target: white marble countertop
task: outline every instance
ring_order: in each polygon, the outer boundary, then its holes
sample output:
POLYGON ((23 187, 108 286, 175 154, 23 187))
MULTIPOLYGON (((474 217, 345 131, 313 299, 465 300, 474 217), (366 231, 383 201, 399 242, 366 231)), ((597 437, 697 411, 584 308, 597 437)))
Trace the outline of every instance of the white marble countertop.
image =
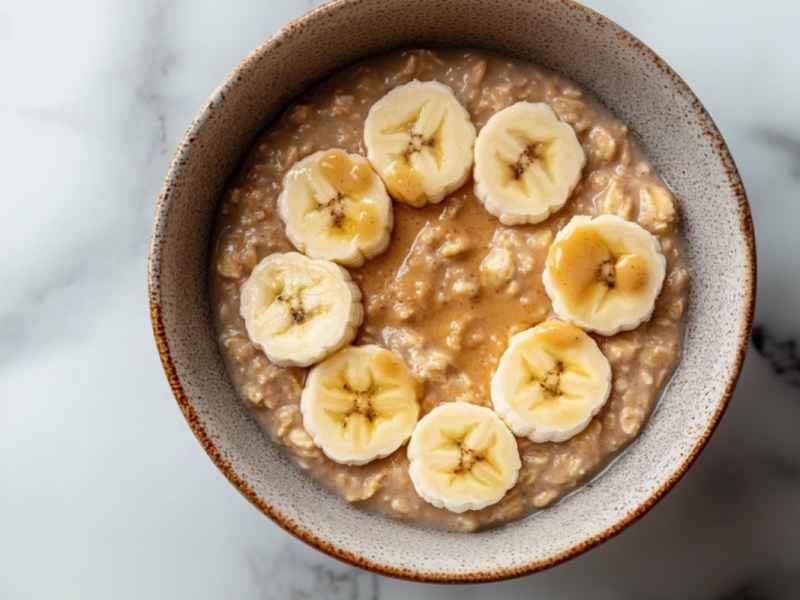
POLYGON ((413 594, 428 598, 540 598, 768 600, 800 597, 800 351, 789 344, 800 339, 800 117, 800 3, 792 1, 677 0, 656 3, 627 0, 593 0, 586 2, 644 40, 685 78, 715 118, 741 170, 755 218, 759 266, 757 332, 732 404, 707 449, 677 487, 642 520, 595 550, 549 571, 512 581, 469 587, 428 586, 379 577, 341 564, 302 544, 264 517, 229 484, 202 451, 173 401, 152 342, 145 290, 146 252, 153 208, 168 161, 183 131, 212 89, 248 51, 314 2, 269 0, 110 2, 106 1, 6 0, 0 7, 0 171, 4 187, 0 225, 2 295, 0 299, 0 599, 33 598, 240 598, 401 599, 413 594))

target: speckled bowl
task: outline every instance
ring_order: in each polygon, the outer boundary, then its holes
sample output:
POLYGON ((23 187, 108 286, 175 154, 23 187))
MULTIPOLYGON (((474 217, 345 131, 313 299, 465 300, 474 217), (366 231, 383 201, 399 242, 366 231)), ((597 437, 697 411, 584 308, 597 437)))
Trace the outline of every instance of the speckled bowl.
POLYGON ((596 13, 567 0, 334 0, 286 26, 247 57, 213 94, 187 132, 170 167, 156 211, 149 265, 150 306, 158 349, 175 396, 191 428, 213 461, 250 501, 286 530, 334 557, 389 575, 428 581, 487 581, 529 573, 574 557, 615 534, 648 511, 686 471, 714 430, 732 393, 746 349, 754 302, 755 264, 753 231, 746 198, 732 159, 712 120, 684 82, 655 54, 626 31, 596 13), (683 360, 644 432, 600 478, 549 509, 508 526, 474 534, 458 534, 413 527, 362 511, 328 492, 293 465, 265 435, 235 395, 217 346, 208 294, 209 239, 217 201, 225 184, 257 135, 298 92, 355 60, 402 45, 480 46, 552 68, 591 91, 631 128, 680 201, 692 277, 683 360))

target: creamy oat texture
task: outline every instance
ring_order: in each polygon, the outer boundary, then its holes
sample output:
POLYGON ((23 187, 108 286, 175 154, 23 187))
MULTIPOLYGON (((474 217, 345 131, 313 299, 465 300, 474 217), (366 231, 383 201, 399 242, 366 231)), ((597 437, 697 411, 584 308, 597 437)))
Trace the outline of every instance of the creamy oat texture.
POLYGON ((442 51, 412 50, 368 60, 341 73, 304 95, 262 136, 222 199, 218 215, 210 278, 221 347, 236 386, 267 433, 293 456, 298 466, 352 502, 397 518, 446 529, 473 530, 498 525, 547 507, 596 474, 638 435, 679 359, 688 278, 673 198, 635 147, 626 127, 569 81, 527 64, 476 51, 442 51), (667 261, 666 279, 651 319, 634 330, 609 337, 592 335, 612 366, 613 387, 608 402, 584 430, 564 443, 536 443, 517 437, 522 466, 518 483, 497 504, 459 515, 430 505, 417 495, 410 480, 405 445, 388 457, 360 466, 340 465, 326 458, 303 427, 298 404, 307 369, 275 367, 249 340, 239 310, 240 288, 257 262, 273 252, 293 251, 275 207, 284 173, 297 161, 317 151, 335 147, 364 155, 363 123, 371 105, 391 89, 414 79, 445 82, 467 109, 478 132, 493 113, 520 100, 548 103, 561 120, 572 125, 587 156, 582 178, 565 207, 537 225, 503 226, 475 198, 472 179, 440 203, 416 209, 395 202, 395 225, 388 251, 350 272, 363 293, 365 318, 354 344, 380 344, 402 357, 422 383, 421 416, 442 402, 465 401, 490 407, 489 380, 511 335, 555 316, 541 280, 547 252, 555 234, 575 215, 615 214, 638 223, 657 237, 667 261))

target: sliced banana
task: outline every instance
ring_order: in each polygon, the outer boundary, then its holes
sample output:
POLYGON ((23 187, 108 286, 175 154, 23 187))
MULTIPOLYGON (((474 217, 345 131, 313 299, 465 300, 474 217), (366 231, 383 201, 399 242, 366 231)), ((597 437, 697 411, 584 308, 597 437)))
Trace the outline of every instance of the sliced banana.
POLYGON ((593 339, 575 325, 556 320, 550 320, 515 335, 511 339, 491 380, 491 399, 496 412, 516 435, 537 442, 560 442, 568 439, 583 430, 607 401, 611 388, 611 367, 593 339))
POLYGON ((575 216, 557 235, 549 251, 543 275, 544 287, 552 302, 554 312, 561 318, 603 335, 613 335, 620 331, 631 330, 650 318, 664 280, 666 262, 657 239, 641 226, 613 215, 602 215, 593 219, 586 216, 575 216))
POLYGON ((475 144, 475 193, 488 211, 506 225, 537 223, 563 207, 579 180, 585 161, 585 155, 572 127, 560 121, 547 104, 541 103, 519 102, 494 114, 480 131, 475 144))
POLYGON ((586 216, 576 216, 558 233, 547 255, 542 281, 546 292, 553 304, 553 311, 561 318, 603 335, 613 335, 618 332, 633 329, 651 317, 666 271, 666 262, 657 239, 641 226, 614 215, 602 215, 593 219, 586 216))
POLYGON ((393 453, 409 438, 419 416, 418 385, 407 366, 389 350, 375 345, 345 347, 311 369, 301 396, 300 408, 304 426, 315 442, 330 459, 343 464, 360 465, 393 453))
POLYGON ((374 104, 369 112, 364 125, 364 137, 368 158, 383 180, 392 197, 399 201, 416 207, 441 201, 447 194, 463 185, 469 177, 473 162, 473 147, 475 140, 475 129, 466 110, 458 101, 449 87, 434 81, 422 82, 415 80, 392 90, 374 104))
POLYGON ((279 366, 307 366, 317 362, 351 341, 363 319, 360 290, 343 268, 327 260, 309 258, 296 252, 270 254, 258 264, 241 287, 240 310, 250 340, 263 351, 271 362, 279 366))
POLYGON ((339 148, 316 152, 292 166, 283 179, 283 189, 278 199, 279 214, 285 225, 287 237, 302 252, 313 258, 322 258, 353 267, 361 266, 365 261, 383 252, 389 244, 393 221, 391 202, 383 184, 366 159, 356 154, 349 154, 339 148))
POLYGON ((409 475, 419 496, 435 506, 459 513, 469 510, 477 510, 498 502, 517 481, 521 463, 516 438, 491 409, 463 402, 448 402, 438 406, 421 419, 412 433, 408 447, 409 475))
POLYGON ((329 459, 348 465, 361 465, 390 454, 396 450, 408 439, 419 417, 418 384, 405 363, 387 349, 372 345, 346 347, 311 368, 300 398, 300 410, 303 415, 303 426, 329 459))

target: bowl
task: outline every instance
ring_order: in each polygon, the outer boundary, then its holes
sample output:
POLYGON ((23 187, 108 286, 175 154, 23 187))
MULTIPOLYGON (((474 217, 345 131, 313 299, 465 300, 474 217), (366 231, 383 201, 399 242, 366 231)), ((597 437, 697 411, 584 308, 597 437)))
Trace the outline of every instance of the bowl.
POLYGON ((289 24, 244 59, 212 95, 189 128, 169 168, 156 210, 149 259, 149 295, 153 327, 161 360, 180 409, 210 458, 247 499, 287 531, 334 557, 383 574, 424 581, 457 582, 496 580, 542 570, 583 552, 614 535, 647 512, 679 480, 707 442, 728 403, 742 365, 753 314, 755 279, 755 247, 749 207, 735 165, 716 127, 696 97, 674 71, 635 37, 600 15, 569 0, 381 0, 333 0, 289 24), (356 60, 402 46, 477 46, 551 68, 587 89, 627 125, 680 201, 691 278, 683 355, 675 375, 641 435, 601 476, 546 510, 506 526, 470 534, 427 529, 393 521, 350 505, 299 470, 265 435, 235 393, 218 348, 208 286, 209 245, 216 206, 225 185, 257 136, 298 93, 356 60))

